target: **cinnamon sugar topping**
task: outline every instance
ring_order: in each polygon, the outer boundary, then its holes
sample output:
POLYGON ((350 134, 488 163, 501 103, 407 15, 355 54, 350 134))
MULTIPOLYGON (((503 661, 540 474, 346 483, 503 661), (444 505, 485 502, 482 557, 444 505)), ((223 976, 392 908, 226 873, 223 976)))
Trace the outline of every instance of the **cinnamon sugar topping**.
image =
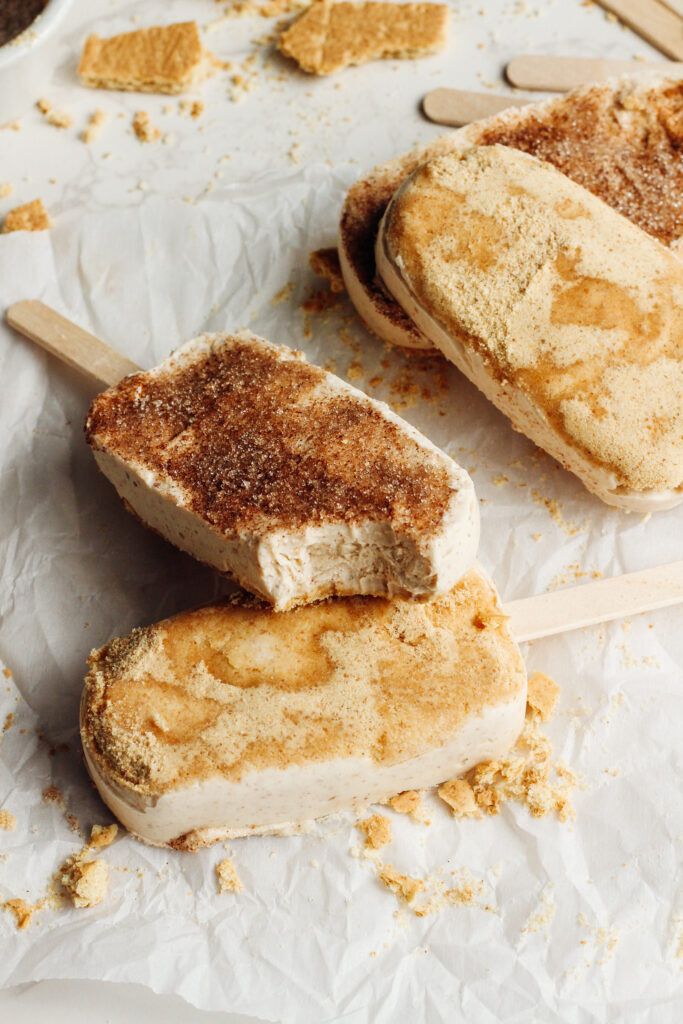
POLYGON ((355 522, 391 518, 397 527, 426 532, 438 528, 453 491, 439 455, 422 447, 369 402, 341 389, 334 378, 290 353, 247 335, 209 338, 185 358, 172 359, 155 371, 132 375, 94 400, 86 426, 88 440, 95 448, 113 451, 120 457, 168 479, 183 495, 185 504, 221 532, 254 529, 266 522, 287 529, 333 521, 355 522))

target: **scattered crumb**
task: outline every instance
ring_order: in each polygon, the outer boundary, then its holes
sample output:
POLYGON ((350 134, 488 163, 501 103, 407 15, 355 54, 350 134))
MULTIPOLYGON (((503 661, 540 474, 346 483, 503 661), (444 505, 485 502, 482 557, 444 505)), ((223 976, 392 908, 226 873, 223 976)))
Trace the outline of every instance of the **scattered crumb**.
POLYGON ((8 679, 12 679, 12 672, 9 668, 5 667, 4 667, 2 671, 3 676, 8 679))
POLYGON ((556 706, 560 691, 559 685, 552 679, 543 673, 535 672, 529 678, 528 682, 527 701, 528 707, 540 717, 541 721, 546 722, 551 718, 556 706))
POLYGON ((13 190, 13 184, 8 182, 0 184, 0 198, 5 198, 12 194, 13 190))
POLYGON ((44 789, 42 793, 42 802, 55 804, 61 808, 63 808, 65 803, 63 794, 57 786, 52 785, 44 789))
POLYGON ((413 901, 417 894, 424 890, 424 885, 423 881, 400 873, 391 865, 384 865, 380 871, 378 876, 381 882, 401 899, 409 903, 413 901))
POLYGON ((479 817, 481 813, 476 802, 474 792, 467 780, 456 778, 441 785, 437 791, 440 798, 450 806, 453 816, 457 818, 472 817, 479 817))
POLYGON ((243 891, 243 886, 233 862, 229 858, 225 858, 217 863, 215 869, 219 893, 232 892, 237 893, 243 891))
POLYGON ((583 945, 590 941, 593 943, 597 950, 601 950, 602 954, 595 962, 600 965, 607 963, 611 958, 620 940, 619 930, 614 927, 606 927, 592 926, 584 913, 579 913, 577 917, 577 923, 589 932, 589 940, 581 940, 583 945))
POLYGON ((431 890, 428 900, 413 910, 417 917, 424 917, 441 911, 452 906, 478 906, 482 909, 494 909, 490 906, 478 904, 476 899, 483 893, 483 881, 471 875, 467 869, 461 869, 456 873, 459 877, 457 884, 453 886, 449 886, 441 880, 432 880, 429 886, 431 890))
POLYGON ((22 129, 22 124, 19 118, 14 120, 0 125, 0 130, 9 130, 17 132, 22 129))
POLYGON ((105 111, 101 109, 96 109, 89 117, 87 125, 81 134, 81 140, 87 144, 91 144, 100 134, 104 123, 106 119, 106 115, 105 111))
POLYGON ((74 907, 81 908, 89 908, 100 904, 107 894, 109 877, 108 865, 101 859, 86 861, 76 859, 62 874, 60 880, 74 907))
POLYGON ((150 118, 149 113, 145 111, 137 111, 134 115, 132 122, 132 127, 136 136, 141 142, 148 143, 155 142, 161 137, 161 133, 159 129, 152 125, 150 118))
POLYGON ((205 106, 203 102, 199 100, 193 100, 185 99, 180 101, 179 102, 179 110, 181 114, 188 115, 194 119, 198 119, 203 113, 205 109, 205 106))
POLYGON ((62 864, 56 876, 65 893, 70 899, 74 907, 81 908, 93 907, 100 904, 106 896, 108 888, 109 870, 105 861, 98 859, 88 859, 91 852, 104 849, 114 841, 118 832, 118 826, 113 824, 108 826, 94 825, 91 830, 90 839, 79 852, 71 856, 62 864))
POLYGON ((528 705, 526 721, 522 733, 510 754, 504 759, 482 762, 468 773, 468 780, 473 789, 476 802, 480 809, 490 815, 497 814, 505 801, 513 800, 524 805, 533 817, 542 817, 552 813, 556 813, 560 821, 566 821, 576 816, 570 800, 571 791, 577 784, 577 779, 572 771, 560 763, 552 761, 552 748, 549 740, 539 729, 540 715, 528 705))
POLYGON ((4 909, 10 911, 14 916, 17 929, 22 930, 26 929, 31 922, 34 914, 43 908, 45 904, 45 900, 38 901, 36 904, 28 904, 25 900, 18 898, 4 901, 0 906, 0 909, 4 909))
POLYGON ((532 497, 535 503, 545 508, 553 520, 565 533, 569 537, 575 536, 586 529, 586 523, 578 524, 566 520, 562 514, 561 507, 558 501, 544 497, 538 490, 532 490, 532 497))
POLYGON ((90 842, 86 845, 89 850, 100 850, 106 848, 112 844, 118 833, 118 827, 115 823, 107 826, 94 825, 91 830, 90 842))
POLYGON ((541 895, 538 908, 532 912, 521 930, 521 934, 535 933, 550 925, 555 916, 556 910, 552 889, 546 886, 541 895))
POLYGON ((288 282, 275 294, 271 300, 271 304, 277 305, 289 299, 293 293, 294 287, 293 282, 288 282))
POLYGON ((13 727, 15 717, 13 712, 9 712, 6 716, 3 727, 2 732, 5 733, 9 731, 13 727))
POLYGON ((12 831, 16 828, 17 820, 15 815, 11 812, 5 809, 0 809, 0 830, 8 831, 12 831))
POLYGON ((26 204, 15 208, 7 213, 2 229, 2 233, 8 233, 16 231, 28 231, 32 232, 50 229, 51 221, 41 199, 38 198, 26 204))
POLYGON ((371 849, 378 849, 390 843, 392 839, 392 835, 391 824, 389 819, 379 814, 375 814, 370 817, 358 822, 356 826, 365 836, 365 847, 371 849))
POLYGON ((492 482, 495 486, 500 487, 504 486, 509 483, 509 477, 506 475, 501 473, 494 477, 492 482))
POLYGON ((345 287, 340 265, 337 247, 319 249, 309 254, 309 263, 312 270, 315 275, 326 279, 332 292, 341 293, 345 291, 345 287))
POLYGON ((43 115, 49 124, 60 129, 66 129, 72 126, 73 120, 71 116, 63 111, 55 110, 49 100, 43 98, 36 101, 36 106, 43 115))
POLYGON ((302 310, 306 313, 311 314, 320 314, 338 303, 339 299, 339 295, 331 290, 326 290, 322 289, 312 293, 301 305, 302 310))
POLYGON ((409 790, 398 794, 390 798, 388 804, 392 809, 398 813, 410 815, 416 820, 420 820, 421 816, 421 792, 416 790, 409 790))

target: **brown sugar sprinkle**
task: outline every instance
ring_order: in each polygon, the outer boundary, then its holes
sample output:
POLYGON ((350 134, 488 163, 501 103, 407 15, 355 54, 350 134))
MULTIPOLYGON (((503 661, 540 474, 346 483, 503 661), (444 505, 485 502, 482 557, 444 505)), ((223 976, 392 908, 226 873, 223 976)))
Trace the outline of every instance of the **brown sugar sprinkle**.
POLYGON ((214 344, 210 352, 165 372, 133 375, 95 399, 86 422, 88 442, 161 474, 183 490, 184 504, 223 532, 254 525, 265 517, 294 527, 331 520, 348 522, 391 517, 397 526, 425 532, 438 528, 452 493, 447 473, 440 464, 369 403, 329 388, 325 372, 298 359, 284 358, 278 350, 254 339, 234 337, 214 344))

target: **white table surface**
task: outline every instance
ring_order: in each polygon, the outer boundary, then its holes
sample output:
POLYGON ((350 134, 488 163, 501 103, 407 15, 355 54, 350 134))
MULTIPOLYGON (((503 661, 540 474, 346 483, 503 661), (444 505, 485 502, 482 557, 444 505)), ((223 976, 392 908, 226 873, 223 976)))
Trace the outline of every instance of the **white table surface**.
MULTIPOLYGON (((418 101, 427 89, 442 85, 505 90, 499 74, 505 60, 522 52, 547 52, 608 57, 657 56, 643 41, 606 18, 600 9, 581 6, 578 0, 524 3, 502 0, 453 1, 454 25, 449 53, 429 61, 387 63, 345 73, 321 83, 293 74, 282 65, 280 78, 260 79, 254 92, 237 104, 207 89, 207 111, 199 121, 161 113, 165 98, 93 93, 78 86, 73 71, 79 41, 94 28, 103 34, 132 27, 132 19, 149 24, 195 16, 204 24, 221 11, 212 0, 150 0, 144 4, 113 0, 75 3, 55 42, 44 51, 47 82, 37 86, 56 106, 67 109, 80 127, 97 105, 106 108, 110 117, 99 142, 89 147, 77 141, 74 131, 60 132, 46 124, 32 105, 37 96, 27 94, 21 110, 22 131, 0 133, 0 180, 14 183, 14 195, 0 201, 0 215, 18 203, 41 195, 55 219, 77 208, 89 210, 138 205, 148 192, 197 198, 218 173, 223 183, 241 181, 264 166, 286 169, 296 162, 329 161, 331 166, 363 168, 437 132, 418 115, 418 101), (134 139, 129 126, 132 110, 149 109, 153 121, 176 136, 176 144, 145 146, 134 139), (384 94, 384 115, 378 115, 376 101, 365 119, 357 115, 367 89, 384 94)), ((206 1020, 237 1024, 256 1018, 198 1011, 175 996, 158 996, 140 986, 92 982, 46 981, 0 992, 0 1020, 20 1024, 49 1018, 51 1024, 136 1021, 192 1022, 206 1020)), ((247 55, 249 38, 265 33, 271 23, 250 19, 227 22, 207 35, 208 44, 223 57, 247 55)))

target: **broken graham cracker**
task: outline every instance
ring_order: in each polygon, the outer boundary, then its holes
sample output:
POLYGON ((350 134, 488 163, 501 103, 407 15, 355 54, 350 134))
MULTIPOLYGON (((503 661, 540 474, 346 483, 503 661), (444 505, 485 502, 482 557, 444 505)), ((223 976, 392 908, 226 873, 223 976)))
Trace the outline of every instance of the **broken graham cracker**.
POLYGON ((219 893, 232 892, 237 893, 243 891, 243 885, 239 877, 236 869, 231 859, 225 858, 216 864, 215 870, 218 888, 219 893))
POLYGON ((527 703, 529 708, 540 717, 541 721, 545 722, 550 719, 554 711, 559 695, 560 689, 558 684, 552 679, 543 673, 537 672, 531 675, 528 680, 527 703))
POLYGON ((317 0, 281 34, 278 47, 283 54, 294 59, 303 71, 318 75, 328 75, 345 67, 385 58, 413 58, 435 53, 446 45, 449 8, 443 4, 421 3, 398 4, 379 2, 355 3, 346 2, 332 3, 327 0, 317 0))
POLYGON ((215 58, 203 47, 196 21, 189 21, 170 25, 145 28, 103 39, 93 34, 85 42, 78 69, 79 77, 84 84, 93 88, 174 94, 179 93, 207 77, 215 65, 215 58))
POLYGON ((369 849, 379 849, 391 842, 392 836, 391 823, 387 818, 379 814, 375 814, 367 818, 356 823, 356 827, 365 835, 365 847, 369 849))
POLYGON ((51 220, 40 198, 10 210, 7 214, 2 229, 2 233, 9 233, 17 231, 26 231, 35 232, 49 229, 51 225, 51 220))
POLYGON ((107 863, 100 859, 88 861, 81 861, 77 860, 66 869, 60 880, 74 907, 81 908, 87 908, 95 906, 102 902, 108 892, 109 871, 107 863))
POLYGON ((474 791, 467 780, 457 778, 444 783, 437 789, 438 795, 451 809, 453 816, 457 818, 472 817, 479 817, 481 813, 477 804, 474 791))
POLYGON ((391 809, 398 813, 410 815, 416 820, 421 820, 421 802, 422 796, 420 791, 416 790, 407 790, 396 795, 390 798, 387 802, 391 809))
POLYGON ((381 882, 401 899, 409 903, 413 901, 418 894, 424 890, 424 882, 420 879, 413 878, 399 872, 391 865, 388 864, 383 866, 378 876, 381 882))
POLYGON ((48 99, 41 98, 36 103, 36 107, 44 116, 48 124, 61 129, 65 129, 71 127, 73 120, 71 116, 64 111, 56 110, 48 99))

